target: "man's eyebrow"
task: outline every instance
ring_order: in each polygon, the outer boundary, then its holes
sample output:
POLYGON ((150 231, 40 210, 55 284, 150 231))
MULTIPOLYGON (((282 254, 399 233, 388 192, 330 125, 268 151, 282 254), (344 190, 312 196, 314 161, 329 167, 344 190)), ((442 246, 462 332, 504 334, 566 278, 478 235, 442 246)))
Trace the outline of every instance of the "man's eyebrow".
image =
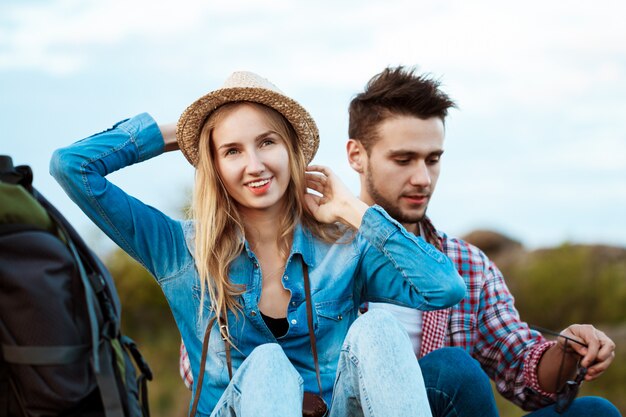
POLYGON ((402 156, 407 157, 418 155, 418 153, 414 151, 399 149, 401 150, 391 150, 387 152, 387 156, 392 157, 402 156))
MULTIPOLYGON (((399 149, 397 150, 391 150, 387 152, 387 156, 390 157, 413 157, 421 155, 421 153, 419 152, 414 151, 410 150, 399 149)), ((425 156, 441 156, 444 152, 445 151, 441 149, 429 153, 425 156)))

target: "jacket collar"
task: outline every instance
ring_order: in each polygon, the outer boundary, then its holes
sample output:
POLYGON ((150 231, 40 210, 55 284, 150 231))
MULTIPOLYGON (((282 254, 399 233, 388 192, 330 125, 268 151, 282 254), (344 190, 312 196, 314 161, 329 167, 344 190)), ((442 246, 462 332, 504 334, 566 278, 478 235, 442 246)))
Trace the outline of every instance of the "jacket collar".
MULTIPOLYGON (((313 243, 314 239, 310 231, 306 230, 299 222, 294 229, 292 245, 289 258, 290 260, 294 254, 300 254, 308 267, 314 267, 314 247, 313 243)), ((247 240, 244 240, 244 248, 249 258, 254 259, 255 257, 251 249, 247 240)))

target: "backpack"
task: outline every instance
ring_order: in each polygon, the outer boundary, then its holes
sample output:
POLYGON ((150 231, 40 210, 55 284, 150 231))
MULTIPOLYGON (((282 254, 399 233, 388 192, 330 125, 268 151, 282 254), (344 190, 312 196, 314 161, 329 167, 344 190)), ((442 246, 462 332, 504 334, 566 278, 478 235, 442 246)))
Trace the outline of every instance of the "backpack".
POLYGON ((149 417, 146 380, 152 380, 152 373, 133 341, 120 333, 120 303, 112 278, 104 265, 87 246, 67 220, 32 185, 32 172, 28 166, 13 167, 11 157, 0 155, 0 415, 37 417, 58 416, 149 417))

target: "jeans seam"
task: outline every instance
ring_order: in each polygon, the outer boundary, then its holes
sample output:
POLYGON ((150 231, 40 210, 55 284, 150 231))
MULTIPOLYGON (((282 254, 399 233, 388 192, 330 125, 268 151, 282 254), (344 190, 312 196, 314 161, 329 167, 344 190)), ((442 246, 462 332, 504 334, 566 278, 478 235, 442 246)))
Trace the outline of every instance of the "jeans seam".
MULTIPOLYGON (((430 387, 426 387, 427 391, 433 391, 437 393, 437 395, 444 397, 448 405, 447 408, 443 414, 449 417, 458 417, 458 413, 455 408, 454 403, 449 395, 444 391, 438 390, 440 389, 430 387), (449 411, 453 413, 453 415, 449 415, 449 411)), ((431 409, 433 409, 434 408, 432 403, 431 405, 430 403, 431 409)), ((434 410, 433 411, 433 415, 435 415, 434 410)))
POLYGON ((375 417, 371 406, 371 402, 368 395, 367 390, 365 389, 363 380, 364 380, 359 364, 360 362, 358 357, 350 351, 348 351, 349 358, 351 363, 352 363, 356 370, 359 381, 359 387, 358 398, 360 398, 362 392, 363 400, 364 401, 360 401, 362 410, 364 405, 367 407, 368 413, 370 417, 375 417), (363 386, 363 390, 359 389, 363 386))

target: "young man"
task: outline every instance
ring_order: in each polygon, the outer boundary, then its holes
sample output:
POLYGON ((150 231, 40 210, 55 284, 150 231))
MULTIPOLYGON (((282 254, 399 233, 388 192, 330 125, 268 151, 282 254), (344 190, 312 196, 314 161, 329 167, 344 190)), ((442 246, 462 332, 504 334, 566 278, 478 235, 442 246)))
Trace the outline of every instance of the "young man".
MULTIPOLYGON (((449 108, 454 107, 454 102, 439 89, 439 83, 404 67, 386 69, 371 79, 363 92, 357 95, 350 104, 349 138, 347 152, 350 165, 360 175, 361 199, 368 204, 378 204, 410 231, 423 237, 450 257, 465 280, 467 288, 466 297, 453 308, 432 312, 421 312, 383 303, 370 303, 369 309, 382 308, 392 311, 403 321, 411 339, 425 379, 433 416, 478 416, 497 415, 493 395, 486 375, 493 379, 499 392, 525 410, 538 410, 528 414, 534 417, 559 415, 555 409, 566 407, 577 391, 577 382, 569 382, 559 395, 554 393, 567 381, 583 378, 588 381, 598 378, 607 368, 614 357, 615 343, 603 333, 590 325, 572 325, 562 331, 556 342, 549 342, 521 321, 503 277, 497 267, 477 248, 459 239, 450 237, 435 228, 425 214, 439 176, 444 145, 444 123, 449 108)), ((599 397, 587 397, 574 400, 563 416, 620 416, 619 411, 609 402, 599 397)))

